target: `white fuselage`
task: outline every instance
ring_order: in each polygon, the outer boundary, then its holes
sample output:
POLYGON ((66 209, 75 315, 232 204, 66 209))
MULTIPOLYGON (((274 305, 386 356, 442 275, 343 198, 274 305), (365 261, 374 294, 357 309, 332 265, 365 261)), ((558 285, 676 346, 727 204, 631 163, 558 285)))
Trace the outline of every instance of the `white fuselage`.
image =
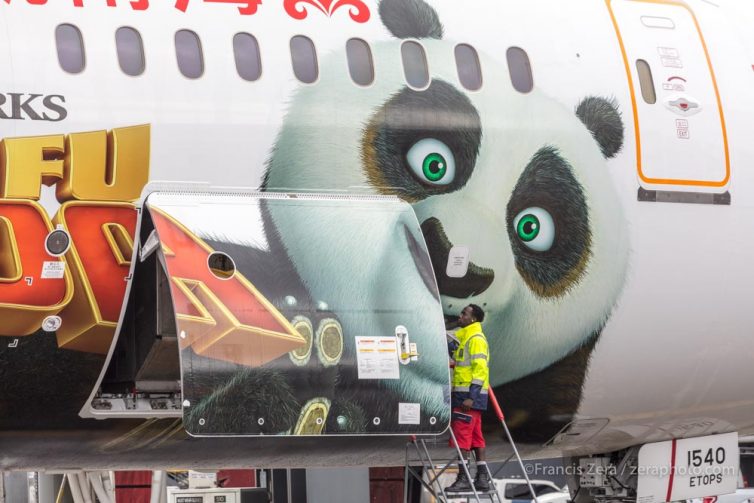
MULTIPOLYGON (((573 327, 606 321, 590 359, 576 421, 598 420, 600 426, 576 439, 562 439, 553 446, 562 451, 605 452, 640 443, 722 432, 754 433, 754 373, 752 345, 754 282, 752 226, 754 222, 754 8, 747 0, 690 1, 714 74, 716 90, 709 81, 692 92, 693 79, 710 79, 709 66, 673 68, 688 82, 688 93, 701 103, 700 115, 685 117, 660 104, 674 91, 662 89, 666 67, 654 66, 657 103, 652 109, 643 100, 634 60, 645 56, 646 47, 632 46, 631 27, 620 19, 622 8, 647 7, 647 16, 662 17, 661 7, 679 15, 677 49, 681 54, 702 54, 696 31, 683 32, 686 8, 670 2, 526 0, 465 2, 438 0, 433 2, 445 29, 442 42, 427 42, 430 73, 450 71, 455 43, 470 43, 481 55, 483 76, 486 63, 500 65, 478 93, 468 92, 488 130, 482 132, 482 141, 520 126, 522 139, 507 151, 526 159, 547 142, 551 131, 577 121, 548 115, 548 103, 557 102, 562 110, 573 111, 586 95, 614 99, 625 126, 621 152, 603 162, 611 192, 587 194, 587 203, 605 198, 605 208, 619 207, 614 218, 626 223, 623 248, 604 233, 614 221, 595 213, 592 261, 583 272, 588 289, 542 299, 528 293, 513 278, 500 288, 499 296, 524 307, 498 313, 545 313, 536 321, 510 320, 516 331, 507 340, 531 329, 531 335, 491 350, 500 368, 490 373, 493 387, 536 373, 585 343, 573 327), (530 59, 537 103, 527 104, 528 94, 497 106, 485 105, 493 86, 511 86, 494 79, 506 76, 506 50, 511 47, 523 48, 530 59), (590 274, 612 277, 622 285, 607 292, 590 274), (657 201, 639 201, 639 189, 658 194, 657 201), (705 204, 728 193, 731 204, 705 204), (585 307, 602 302, 607 306, 594 315, 585 307), (701 198, 704 204, 692 204, 679 193, 701 198), (559 331, 576 336, 556 340, 559 331), (507 110, 515 110, 516 117, 503 117, 507 110)), ((168 1, 157 1, 139 12, 122 0, 114 8, 99 0, 85 0, 83 7, 75 7, 70 0, 54 0, 43 6, 17 0, 0 5, 0 92, 7 98, 0 108, 7 117, 0 120, 0 138, 74 133, 151 124, 150 182, 195 182, 211 186, 260 187, 287 117, 297 117, 302 86, 314 96, 328 96, 328 103, 305 97, 307 120, 301 137, 318 138, 313 163, 341 152, 337 138, 356 137, 370 117, 348 107, 357 101, 376 103, 380 80, 401 76, 399 45, 380 22, 375 1, 366 2, 372 16, 366 23, 353 22, 346 7, 326 14, 310 5, 304 20, 291 19, 281 2, 264 2, 252 16, 239 14, 238 5, 192 0, 185 13, 168 1), (374 50, 375 84, 362 89, 324 91, 315 87, 347 82, 349 69, 343 48, 351 37, 389 48, 374 50), (87 64, 81 74, 66 73, 58 63, 54 32, 61 23, 77 25, 83 36, 87 64), (64 96, 65 118, 57 121, 33 120, 23 113, 13 118, 11 93, 64 96), (145 71, 139 76, 126 76, 119 67, 114 34, 122 25, 137 29, 144 43, 145 71), (314 42, 323 74, 312 85, 298 82, 292 70, 289 40, 303 34, 314 42), (176 60, 174 33, 187 28, 201 39, 204 72, 194 80, 181 75, 176 60), (234 57, 233 35, 251 32, 259 43, 263 75, 253 83, 239 78, 234 57), (339 94, 347 97, 339 107, 332 104, 339 94)), ((500 196, 487 179, 469 179, 469 205, 476 196, 506 201, 516 180, 509 180, 500 196)), ((344 187, 329 187, 314 180, 295 188, 319 191, 363 192, 358 176, 344 187)), ((497 259, 494 250, 471 246, 471 260, 490 267, 497 259)), ((43 187, 40 202, 51 215, 59 208, 52 187, 43 187)), ((427 202, 415 205, 418 214, 456 213, 455 206, 439 210, 427 202)), ((494 240, 496 236, 469 236, 447 229, 451 241, 494 240)), ((559 148, 572 158, 581 158, 579 142, 559 148)), ((486 332, 507 326, 502 314, 486 332)), ((603 159, 591 152, 584 159, 603 159)), ((458 303, 445 314, 458 313, 458 303)), ((41 97, 32 106, 43 108, 41 97)))

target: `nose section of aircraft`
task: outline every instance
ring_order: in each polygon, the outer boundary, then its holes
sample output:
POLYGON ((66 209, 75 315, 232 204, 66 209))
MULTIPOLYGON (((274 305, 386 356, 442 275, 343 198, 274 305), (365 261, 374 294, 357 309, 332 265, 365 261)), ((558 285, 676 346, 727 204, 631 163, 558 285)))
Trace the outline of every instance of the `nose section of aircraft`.
POLYGON ((453 245, 447 236, 439 219, 431 216, 420 225, 425 238, 440 294, 445 296, 464 299, 481 294, 489 288, 494 280, 494 270, 479 266, 473 263, 469 263, 466 275, 460 278, 449 277, 446 273, 450 252, 453 245))

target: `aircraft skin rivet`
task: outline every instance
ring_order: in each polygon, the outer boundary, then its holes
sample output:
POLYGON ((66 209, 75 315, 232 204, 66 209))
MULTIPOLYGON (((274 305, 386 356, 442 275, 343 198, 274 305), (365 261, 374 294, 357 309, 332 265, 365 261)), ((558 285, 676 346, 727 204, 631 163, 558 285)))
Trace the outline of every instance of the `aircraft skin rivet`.
POLYGON ((295 297, 290 295, 287 296, 286 296, 284 300, 287 306, 294 306, 298 303, 295 297))
POLYGON ((431 425, 435 425, 437 421, 436 419, 437 418, 433 416, 431 417, 430 417, 429 421, 431 425))
POLYGON ((186 407, 190 407, 190 405, 191 405, 189 400, 184 400, 183 402, 183 406, 186 407))
POLYGON ((259 418, 258 421, 257 420, 259 426, 260 426, 264 425, 265 421, 264 418, 259 418))
POLYGON ((183 339, 185 339, 187 336, 185 331, 181 331, 180 336, 183 339))
POLYGON ((375 417, 373 420, 373 424, 376 426, 380 424, 381 421, 379 417, 375 417))
POLYGON ((204 426, 206 422, 204 418, 200 418, 202 419, 199 419, 199 424, 200 426, 204 426))

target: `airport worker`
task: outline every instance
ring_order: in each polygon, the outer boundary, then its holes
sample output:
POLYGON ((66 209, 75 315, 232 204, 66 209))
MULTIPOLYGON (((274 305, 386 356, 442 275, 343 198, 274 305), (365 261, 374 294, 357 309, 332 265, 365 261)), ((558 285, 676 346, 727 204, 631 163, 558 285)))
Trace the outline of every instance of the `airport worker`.
MULTIPOLYGON (((489 351, 487 341, 483 333, 481 324, 485 315, 481 307, 471 304, 463 309, 459 317, 458 323, 461 328, 455 333, 456 342, 449 343, 449 349, 452 349, 451 358, 454 362, 451 399, 452 407, 452 416, 451 427, 464 458, 468 460, 470 452, 473 448, 476 457, 477 471, 474 486, 479 493, 489 491, 489 473, 486 466, 485 449, 486 445, 482 432, 482 412, 487 409, 489 382, 489 351)), ((470 481, 463 470, 459 470, 456 481, 445 490, 449 492, 466 492, 472 490, 470 481)))

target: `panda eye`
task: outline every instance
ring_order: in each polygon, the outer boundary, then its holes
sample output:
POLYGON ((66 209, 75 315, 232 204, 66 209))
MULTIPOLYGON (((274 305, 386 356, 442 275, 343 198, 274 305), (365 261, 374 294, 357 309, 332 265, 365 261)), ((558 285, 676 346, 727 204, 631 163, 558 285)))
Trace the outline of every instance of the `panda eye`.
POLYGON ((538 207, 531 207, 520 212, 513 220, 513 226, 516 234, 522 243, 529 248, 538 252, 544 252, 550 250, 553 244, 555 236, 555 225, 552 217, 548 211, 538 207))
POLYGON ((407 161, 414 175, 423 183, 433 185, 447 185, 451 183, 455 176, 455 160, 452 152, 446 144, 438 140, 431 138, 425 138, 415 143, 409 150, 407 154, 407 161))

